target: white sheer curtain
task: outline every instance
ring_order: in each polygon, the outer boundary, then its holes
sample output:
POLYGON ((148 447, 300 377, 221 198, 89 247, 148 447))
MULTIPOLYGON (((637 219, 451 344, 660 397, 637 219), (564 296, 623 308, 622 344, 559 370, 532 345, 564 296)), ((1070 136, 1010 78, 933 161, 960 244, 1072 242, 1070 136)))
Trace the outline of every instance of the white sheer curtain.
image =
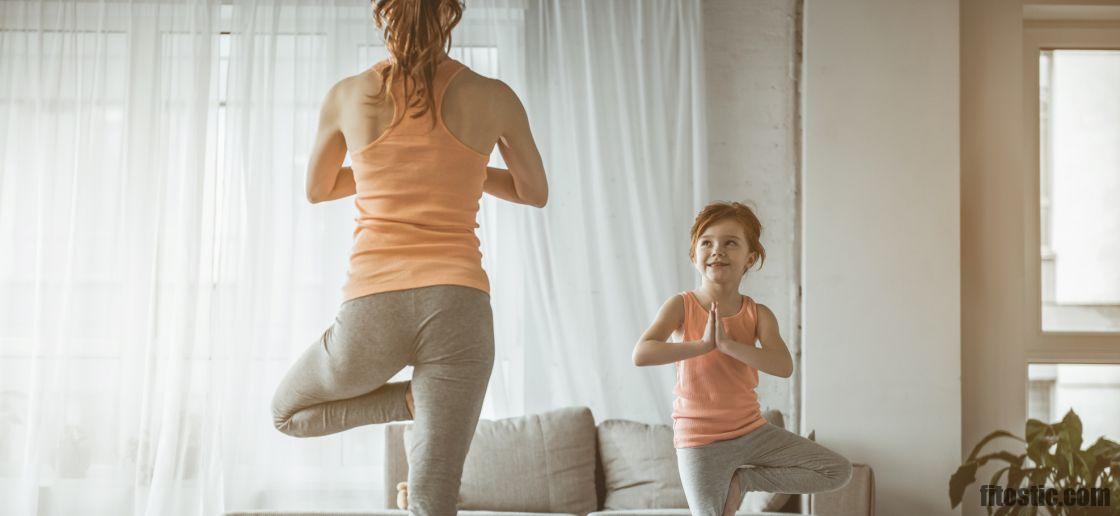
MULTIPOLYGON (((225 510, 259 508, 356 509, 382 506, 379 427, 371 426, 317 439, 293 439, 272 429, 269 405, 274 388, 293 359, 331 323, 338 306, 353 222, 350 200, 310 206, 303 196, 304 172, 322 97, 332 83, 371 65, 385 55, 364 3, 335 0, 244 0, 0 1, 0 407, 0 514, 213 515, 225 510)), ((629 363, 630 346, 666 295, 692 285, 687 259, 687 227, 706 189, 698 1, 471 1, 455 38, 455 58, 511 84, 524 99, 550 175, 552 197, 545 211, 485 199, 480 215, 486 267, 492 278, 499 355, 483 416, 496 418, 573 404, 590 405, 599 417, 667 420, 672 370, 638 370, 629 363)))
POLYGON ((632 346, 668 295, 692 287, 695 274, 688 261, 688 230, 707 190, 704 121, 701 13, 698 1, 600 1, 546 0, 530 2, 525 15, 525 85, 520 89, 549 174, 550 202, 544 210, 487 202, 480 221, 492 283, 499 353, 488 398, 496 415, 536 412, 566 405, 590 405, 597 418, 622 417, 638 420, 668 422, 671 409, 673 374, 672 368, 635 368, 631 359, 632 346))

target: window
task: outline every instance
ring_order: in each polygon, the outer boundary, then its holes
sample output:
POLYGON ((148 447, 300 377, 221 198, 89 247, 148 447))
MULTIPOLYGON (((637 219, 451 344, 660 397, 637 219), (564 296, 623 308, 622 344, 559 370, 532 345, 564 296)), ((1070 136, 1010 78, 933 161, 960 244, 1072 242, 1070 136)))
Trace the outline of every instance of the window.
POLYGON ((1120 198, 1120 95, 1120 50, 1042 50, 1039 57, 1040 183, 1040 214, 1042 331, 1120 332, 1120 203, 1115 201, 1120 198))
POLYGON ((1073 9, 1031 10, 1024 6, 1023 156, 1025 181, 1023 250, 1029 272, 1024 279, 1025 297, 1021 348, 1027 361, 1027 417, 1054 424, 1073 409, 1083 423, 1083 449, 1102 436, 1115 440, 1120 434, 1120 330, 1120 205, 1112 201, 1120 192, 1120 99, 1114 95, 1120 85, 1120 27, 1105 20, 1106 11, 1073 9))

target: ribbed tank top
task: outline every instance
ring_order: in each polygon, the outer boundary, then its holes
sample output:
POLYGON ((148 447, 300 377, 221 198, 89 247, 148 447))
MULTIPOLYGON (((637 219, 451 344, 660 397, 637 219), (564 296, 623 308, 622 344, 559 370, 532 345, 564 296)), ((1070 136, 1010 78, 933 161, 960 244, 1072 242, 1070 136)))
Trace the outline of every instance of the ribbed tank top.
MULTIPOLYGON (((742 436, 767 423, 762 416, 755 389, 758 384, 758 370, 716 349, 702 355, 676 362, 676 380, 673 416, 674 424, 674 446, 678 448, 693 447, 742 436)), ((749 296, 743 296, 742 308, 737 314, 720 318, 725 332, 733 340, 753 346, 757 339, 757 306, 749 296)), ((684 342, 703 339, 709 314, 692 292, 683 292, 685 311, 684 321, 680 330, 684 342)))
MULTIPOLYGON (((390 91, 394 104, 394 121, 401 121, 368 145, 350 153, 356 188, 355 206, 357 211, 347 280, 343 288, 344 300, 376 293, 435 285, 463 285, 489 293, 489 280, 481 264, 480 242, 475 233, 478 226, 476 219, 489 157, 469 147, 448 130, 441 116, 442 101, 449 82, 466 66, 450 57, 438 63, 433 85, 435 107, 419 118, 410 117, 420 108, 411 108, 405 114, 402 81, 395 80, 390 91)), ((374 65, 373 70, 379 72, 391 62, 385 60, 374 65)))

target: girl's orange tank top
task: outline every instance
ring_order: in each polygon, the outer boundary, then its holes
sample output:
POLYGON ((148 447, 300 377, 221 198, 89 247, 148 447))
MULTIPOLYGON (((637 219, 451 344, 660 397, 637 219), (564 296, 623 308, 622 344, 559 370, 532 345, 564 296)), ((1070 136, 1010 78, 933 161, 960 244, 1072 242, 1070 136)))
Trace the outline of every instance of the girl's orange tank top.
MULTIPOLYGON (((674 424, 674 447, 679 448, 699 446, 742 436, 768 423, 762 416, 755 389, 758 385, 758 370, 716 349, 702 355, 676 362, 676 380, 673 416, 674 424)), ((743 296, 742 307, 737 314, 720 318, 724 331, 733 340, 753 346, 757 339, 757 305, 749 296, 743 296)), ((684 342, 703 339, 709 314, 692 292, 683 292, 685 311, 682 327, 678 330, 684 342)))
MULTIPOLYGON (((389 92, 394 103, 394 121, 400 121, 365 147, 350 152, 356 188, 355 206, 357 212, 347 279, 343 289, 344 300, 376 293, 435 285, 461 285, 489 292, 488 277, 481 264, 480 242, 475 233, 477 218, 489 157, 468 146, 451 133, 444 123, 441 113, 444 94, 450 82, 467 66, 449 57, 438 63, 433 85, 435 107, 419 118, 411 117, 419 108, 404 109, 402 80, 393 81, 389 92)), ((384 60, 373 66, 378 73, 391 62, 384 60)))

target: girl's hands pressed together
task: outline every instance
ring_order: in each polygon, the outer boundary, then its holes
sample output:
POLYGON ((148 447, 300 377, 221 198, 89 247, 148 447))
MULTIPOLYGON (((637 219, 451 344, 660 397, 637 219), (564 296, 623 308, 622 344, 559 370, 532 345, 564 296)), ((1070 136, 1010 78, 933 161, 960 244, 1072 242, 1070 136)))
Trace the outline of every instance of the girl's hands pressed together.
POLYGON ((762 372, 787 379, 792 374, 793 366, 790 354, 777 329, 777 322, 772 312, 763 305, 758 305, 759 318, 757 324, 758 339, 762 344, 761 348, 754 346, 754 342, 743 343, 732 339, 725 331, 719 317, 718 305, 710 313, 704 341, 708 342, 710 333, 717 350, 735 359, 752 366, 762 372), (712 324, 718 320, 720 324, 712 324))
POLYGON ((714 304, 708 312, 708 319, 706 323, 705 333, 701 340, 707 352, 718 348, 718 336, 723 332, 720 328, 718 312, 718 307, 714 304))
POLYGON ((718 307, 718 303, 714 303, 712 309, 709 313, 709 321, 707 330, 705 336, 705 342, 711 334, 713 349, 717 349, 726 354, 730 348, 738 343, 729 337, 724 331, 718 307))

